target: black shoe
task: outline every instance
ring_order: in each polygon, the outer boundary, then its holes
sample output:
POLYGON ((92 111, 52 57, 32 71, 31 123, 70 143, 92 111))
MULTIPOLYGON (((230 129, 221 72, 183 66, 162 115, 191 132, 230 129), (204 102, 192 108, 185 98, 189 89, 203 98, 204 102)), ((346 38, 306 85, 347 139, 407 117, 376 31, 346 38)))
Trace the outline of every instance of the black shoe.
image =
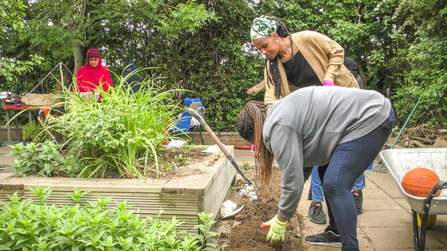
POLYGON ((308 216, 310 220, 310 221, 316 224, 326 224, 326 216, 324 212, 323 211, 323 207, 322 203, 318 202, 312 202, 308 212, 308 216))
POLYGON ((334 233, 334 231, 328 229, 329 227, 324 230, 324 232, 319 234, 305 237, 305 242, 310 244, 328 246, 341 247, 342 245, 341 243, 339 234, 334 233))
POLYGON ((355 202, 357 213, 357 215, 361 215, 363 212, 362 203, 363 205, 363 198, 362 191, 356 190, 358 191, 352 191, 352 194, 355 202))

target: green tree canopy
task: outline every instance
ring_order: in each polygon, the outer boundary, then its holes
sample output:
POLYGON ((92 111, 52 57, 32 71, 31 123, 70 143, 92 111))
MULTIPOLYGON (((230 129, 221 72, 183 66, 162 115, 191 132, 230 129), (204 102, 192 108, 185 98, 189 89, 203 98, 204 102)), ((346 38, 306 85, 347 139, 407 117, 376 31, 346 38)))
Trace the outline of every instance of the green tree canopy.
MULTIPOLYGON (((0 41, 3 43, 8 41, 9 37, 8 35, 13 34, 15 35, 20 34, 25 25, 22 19, 25 15, 26 6, 19 0, 5 0, 0 3, 0 31, 3 31, 0 35, 0 41)), ((21 60, 13 55, 9 57, 2 53, 0 56, 0 77, 4 77, 6 81, 12 81, 17 80, 17 76, 33 70, 33 64, 39 64, 43 58, 33 55, 26 55, 29 56, 21 60)))
MULTIPOLYGON (((428 123, 432 126, 444 127, 447 106, 445 82, 447 75, 445 49, 446 2, 437 0, 431 1, 399 0, 381 1, 377 0, 359 1, 314 0, 250 1, 226 0, 175 0, 167 1, 113 0, 109 1, 89 0, 52 1, 48 0, 30 1, 26 7, 22 1, 6 0, 8 8, 1 12, 2 42, 0 49, 3 64, 9 59, 18 62, 32 62, 30 55, 36 55, 45 59, 41 65, 28 70, 14 73, 20 67, 3 67, 0 76, 0 90, 11 90, 19 93, 29 91, 59 62, 63 62, 73 73, 85 63, 85 52, 91 48, 99 48, 107 67, 117 75, 122 74, 124 62, 132 62, 138 67, 152 69, 143 71, 143 77, 161 77, 159 84, 168 89, 183 89, 191 91, 178 93, 178 98, 182 99, 188 96, 201 98, 207 110, 206 119, 216 131, 234 131, 237 114, 249 99, 263 100, 262 94, 250 97, 245 91, 263 79, 264 59, 253 47, 250 41, 249 31, 253 17, 265 14, 274 15, 281 19, 292 33, 306 29, 318 31, 329 36, 344 47, 347 55, 355 59, 359 67, 364 86, 384 93, 386 88, 390 88, 399 118, 406 118, 420 96, 423 100, 411 123, 428 123), (7 77, 4 69, 18 77, 7 77)), ((47 79, 36 91, 47 92, 54 90, 56 77, 47 79)), ((65 72, 64 80, 71 79, 69 73, 65 72)))

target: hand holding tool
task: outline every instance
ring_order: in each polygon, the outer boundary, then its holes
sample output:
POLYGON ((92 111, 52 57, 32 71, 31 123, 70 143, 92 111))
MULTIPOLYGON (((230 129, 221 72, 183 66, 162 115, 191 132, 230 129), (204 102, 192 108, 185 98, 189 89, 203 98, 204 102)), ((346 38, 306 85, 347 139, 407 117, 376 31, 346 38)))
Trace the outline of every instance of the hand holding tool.
POLYGON ((266 240, 269 242, 272 247, 281 250, 282 246, 288 241, 288 238, 290 234, 286 229, 288 221, 282 222, 278 220, 278 215, 274 217, 269 221, 261 224, 261 228, 266 228, 270 227, 266 240))

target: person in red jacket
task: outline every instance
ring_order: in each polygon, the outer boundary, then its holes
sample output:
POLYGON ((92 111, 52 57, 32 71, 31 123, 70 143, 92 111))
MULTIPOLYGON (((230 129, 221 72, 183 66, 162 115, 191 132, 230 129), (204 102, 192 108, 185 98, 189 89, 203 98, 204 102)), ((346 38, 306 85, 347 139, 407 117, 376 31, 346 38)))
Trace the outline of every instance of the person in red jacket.
MULTIPOLYGON (((102 65, 102 59, 100 54, 98 50, 94 49, 90 49, 87 53, 87 58, 88 64, 80 68, 79 69, 76 75, 76 85, 74 91, 84 93, 90 92, 94 92, 98 87, 102 87, 103 91, 108 91, 109 87, 113 87, 113 84, 108 68, 102 65)), ((100 97, 98 101, 102 100, 100 97)))

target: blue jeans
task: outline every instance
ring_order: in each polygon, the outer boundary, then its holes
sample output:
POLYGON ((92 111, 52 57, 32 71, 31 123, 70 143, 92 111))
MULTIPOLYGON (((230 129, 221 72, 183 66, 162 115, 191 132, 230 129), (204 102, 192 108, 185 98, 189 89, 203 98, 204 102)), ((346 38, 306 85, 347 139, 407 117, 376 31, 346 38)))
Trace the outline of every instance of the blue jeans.
MULTIPOLYGON (((311 175, 310 190, 309 188, 308 200, 310 200, 313 202, 323 202, 324 200, 323 191, 323 187, 320 180, 318 173, 318 166, 314 166, 311 175)), ((366 187, 365 182, 365 177, 363 172, 361 175, 356 181, 353 187, 353 189, 357 190, 361 190, 365 188, 366 187)))
POLYGON ((351 191, 357 178, 363 173, 378 155, 392 130, 394 119, 394 114, 392 109, 389 116, 383 123, 370 133, 360 138, 341 144, 336 147, 330 162, 327 166, 319 166, 318 171, 320 178, 323 182, 324 193, 327 204, 329 220, 329 229, 339 232, 343 251, 355 251, 359 250, 356 228, 357 224, 357 215, 355 203, 351 191))
POLYGON ((314 166, 312 170, 311 176, 310 187, 308 195, 308 200, 310 200, 313 202, 323 202, 324 200, 323 193, 323 189, 318 173, 318 166, 314 166))
POLYGON ((353 189, 356 190, 361 190, 365 188, 366 186, 365 181, 365 177, 364 173, 362 173, 359 178, 358 178, 354 184, 353 189))

